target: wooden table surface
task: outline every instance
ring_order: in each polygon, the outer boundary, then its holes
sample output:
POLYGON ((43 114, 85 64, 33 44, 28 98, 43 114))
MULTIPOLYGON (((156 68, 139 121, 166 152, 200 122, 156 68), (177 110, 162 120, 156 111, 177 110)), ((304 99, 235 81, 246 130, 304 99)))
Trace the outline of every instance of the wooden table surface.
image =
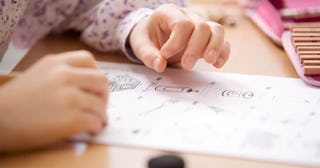
MULTIPOLYGON (((149 158, 166 152, 149 149, 127 147, 123 146, 104 145, 77 143, 78 144, 69 143, 43 149, 22 153, 0 156, 0 168, 28 168, 41 167, 50 168, 54 167, 63 168, 80 168, 84 167, 107 168, 144 168, 149 158)), ((232 27, 226 26, 226 38, 231 44, 231 57, 227 64, 221 69, 216 69, 211 66, 206 64, 201 60, 196 65, 195 70, 204 71, 217 71, 248 74, 290 77, 298 77, 284 51, 273 43, 249 20, 244 16, 239 8, 234 6, 228 6, 228 12, 236 21, 236 26, 232 27)), ((15 70, 20 71, 25 69, 32 64, 35 60, 48 53, 55 53, 72 50, 85 49, 90 50, 96 56, 97 60, 104 61, 130 63, 121 53, 103 53, 94 51, 78 40, 77 35, 71 34, 66 35, 50 36, 38 42, 18 65, 15 70)), ((210 168, 217 167, 221 168, 230 167, 244 168, 251 167, 291 168, 300 166, 281 163, 265 162, 231 157, 195 154, 187 153, 179 153, 184 159, 188 168, 210 168)), ((205 5, 206 8, 211 6, 205 5)), ((204 7, 201 4, 200 8, 204 7)))

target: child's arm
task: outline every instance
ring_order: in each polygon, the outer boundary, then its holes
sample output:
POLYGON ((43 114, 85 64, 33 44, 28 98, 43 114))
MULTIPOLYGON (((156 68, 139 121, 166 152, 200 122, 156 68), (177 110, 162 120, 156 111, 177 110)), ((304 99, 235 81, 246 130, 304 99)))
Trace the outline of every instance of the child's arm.
POLYGON ((160 7, 153 13, 153 9, 165 3, 174 3, 182 6, 186 5, 184 0, 146 0, 126 1, 104 0, 100 1, 96 0, 72 0, 68 1, 58 0, 54 1, 46 0, 41 1, 30 0, 25 16, 18 25, 13 37, 14 42, 19 46, 29 46, 45 35, 54 30, 60 32, 71 29, 81 32, 81 39, 89 45, 101 51, 107 51, 116 50, 121 48, 131 60, 144 63, 149 67, 161 72, 165 69, 167 62, 176 62, 181 63, 184 68, 191 69, 197 60, 203 57, 209 63, 217 67, 221 67, 227 60, 229 55, 229 44, 224 41, 224 32, 222 27, 216 23, 204 21, 193 13, 185 9, 171 5, 164 5, 160 7), (140 50, 138 46, 145 46, 142 48, 151 48, 153 51, 140 50), (166 30, 162 26, 166 25, 166 30))
POLYGON ((5 152, 29 149, 48 145, 68 138, 78 133, 87 132, 94 134, 98 133, 106 124, 106 114, 105 112, 107 99, 108 85, 106 77, 102 71, 98 70, 94 59, 90 53, 82 51, 58 54, 45 57, 39 61, 25 72, 20 74, 13 79, 0 86, 0 153, 5 152))
MULTIPOLYGON (((138 0, 134 1, 106 0, 54 0, 56 1, 46 0, 39 1, 37 0, 30 0, 27 7, 25 14, 17 26, 12 38, 14 43, 18 46, 23 47, 29 47, 38 40, 51 32, 62 32, 68 30, 75 30, 81 32, 81 40, 96 49, 105 52, 107 51, 123 49, 124 52, 127 52, 125 45, 130 32, 136 23, 140 21, 144 17, 150 14, 154 8, 166 3, 173 3, 182 6, 186 5, 186 0, 138 0)), ((135 58, 133 55, 127 54, 129 56, 135 58)))

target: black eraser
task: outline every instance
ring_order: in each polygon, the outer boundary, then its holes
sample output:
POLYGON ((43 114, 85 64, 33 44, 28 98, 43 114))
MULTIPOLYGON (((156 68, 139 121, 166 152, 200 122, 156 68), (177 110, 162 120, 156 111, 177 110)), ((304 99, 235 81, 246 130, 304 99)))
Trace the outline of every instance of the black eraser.
POLYGON ((163 155, 161 156, 155 157, 150 159, 148 163, 148 168, 184 168, 184 164, 185 165, 183 160, 180 156, 174 155, 163 155))

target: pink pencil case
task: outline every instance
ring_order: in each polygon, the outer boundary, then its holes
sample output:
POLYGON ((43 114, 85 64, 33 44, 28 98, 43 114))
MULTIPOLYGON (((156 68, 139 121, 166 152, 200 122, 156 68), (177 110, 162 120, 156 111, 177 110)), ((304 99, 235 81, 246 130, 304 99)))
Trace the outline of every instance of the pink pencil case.
POLYGON ((284 48, 292 63, 296 71, 303 81, 311 85, 320 87, 320 20, 320 0, 240 0, 241 4, 244 8, 247 16, 276 44, 284 48), (300 53, 306 54, 308 58, 304 57, 302 58, 300 53), (300 42, 300 39, 308 40, 300 42), (291 29, 296 26, 300 28, 291 29), (299 45, 297 45, 296 41, 299 41, 299 45), (299 31, 297 32, 292 32, 292 30, 299 31), (313 59, 306 61, 304 59, 313 59), (311 28, 307 26, 311 24, 311 28))

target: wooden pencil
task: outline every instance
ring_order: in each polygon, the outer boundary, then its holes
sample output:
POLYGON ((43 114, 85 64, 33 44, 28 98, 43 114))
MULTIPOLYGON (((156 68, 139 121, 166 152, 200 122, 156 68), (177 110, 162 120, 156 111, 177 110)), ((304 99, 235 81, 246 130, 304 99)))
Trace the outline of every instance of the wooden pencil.
POLYGON ((306 75, 319 75, 320 73, 320 66, 316 65, 307 65, 303 67, 304 73, 306 75))
POLYGON ((315 66, 320 66, 320 59, 315 59, 317 60, 303 60, 302 62, 304 66, 312 65, 315 66))
POLYGON ((320 28, 318 27, 293 27, 292 30, 292 32, 299 33, 320 33, 320 28))
POLYGON ((320 37, 293 37, 293 41, 296 43, 297 42, 307 42, 320 43, 320 37))
POLYGON ((312 46, 316 47, 316 46, 320 47, 320 43, 310 42, 297 42, 293 45, 295 45, 295 47, 300 46, 312 46))
POLYGON ((320 37, 320 33, 315 32, 309 33, 311 32, 307 33, 298 32, 294 32, 292 33, 293 37, 320 37))
POLYGON ((320 46, 297 46, 296 49, 297 52, 302 51, 307 51, 320 52, 320 46))

